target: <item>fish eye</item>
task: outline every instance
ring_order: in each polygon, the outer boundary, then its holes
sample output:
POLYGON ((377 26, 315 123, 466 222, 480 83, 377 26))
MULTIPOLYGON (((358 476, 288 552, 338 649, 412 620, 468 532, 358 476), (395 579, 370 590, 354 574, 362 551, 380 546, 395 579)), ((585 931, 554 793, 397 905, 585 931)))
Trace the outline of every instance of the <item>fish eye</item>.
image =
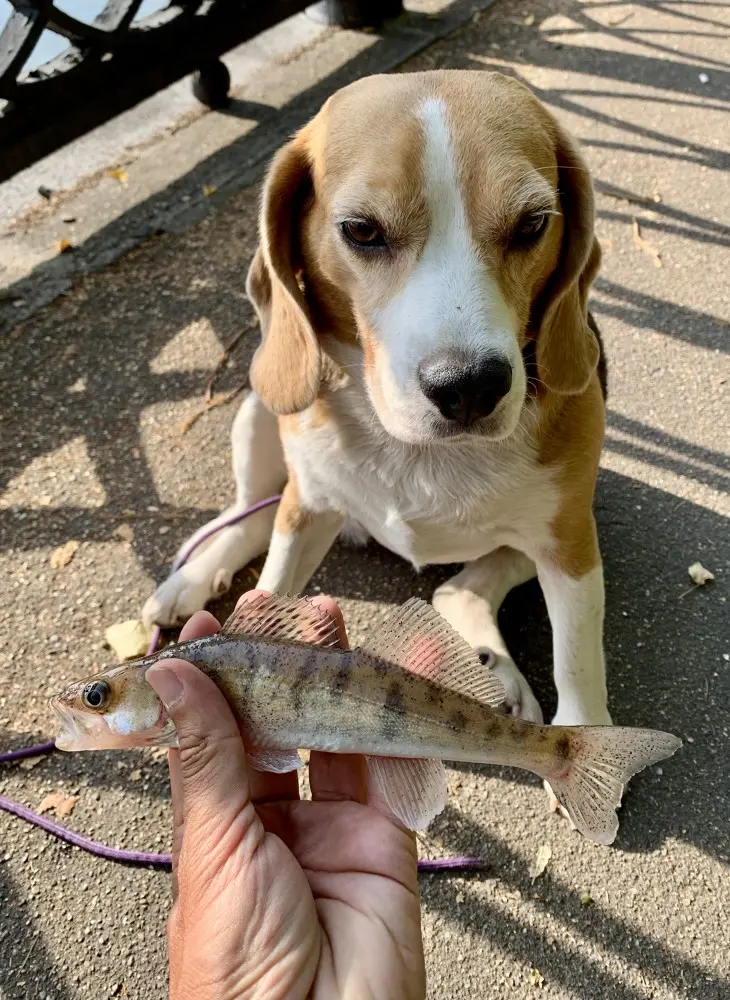
POLYGON ((86 685, 82 693, 82 701, 85 706, 96 711, 102 710, 108 705, 111 695, 111 690, 109 684, 104 681, 94 681, 86 685))

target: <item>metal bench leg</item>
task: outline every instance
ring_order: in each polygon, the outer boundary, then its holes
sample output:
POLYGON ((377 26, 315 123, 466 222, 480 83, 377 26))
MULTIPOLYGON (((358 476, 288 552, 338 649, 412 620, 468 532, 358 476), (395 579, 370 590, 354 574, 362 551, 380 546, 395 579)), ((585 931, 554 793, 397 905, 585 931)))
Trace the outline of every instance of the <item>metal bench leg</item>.
POLYGON ((203 104, 212 109, 220 109, 229 105, 230 74, 226 66, 219 58, 206 63, 193 75, 192 90, 195 97, 203 104))

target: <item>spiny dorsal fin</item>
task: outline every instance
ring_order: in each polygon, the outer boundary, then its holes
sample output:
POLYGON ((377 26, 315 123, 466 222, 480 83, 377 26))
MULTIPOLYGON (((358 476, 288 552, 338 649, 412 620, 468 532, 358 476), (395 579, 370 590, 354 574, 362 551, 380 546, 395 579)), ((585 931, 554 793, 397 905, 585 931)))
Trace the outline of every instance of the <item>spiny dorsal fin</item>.
POLYGON ((417 598, 412 598, 390 616, 379 630, 375 643, 367 646, 367 652, 387 660, 453 691, 467 695, 495 708, 505 701, 505 691, 499 679, 479 661, 477 654, 431 605, 417 598))
POLYGON ((222 633, 252 636, 258 636, 285 641, 302 641, 322 646, 338 646, 337 623, 333 617, 315 604, 307 597, 294 597, 262 594, 250 601, 240 603, 222 627, 222 633))

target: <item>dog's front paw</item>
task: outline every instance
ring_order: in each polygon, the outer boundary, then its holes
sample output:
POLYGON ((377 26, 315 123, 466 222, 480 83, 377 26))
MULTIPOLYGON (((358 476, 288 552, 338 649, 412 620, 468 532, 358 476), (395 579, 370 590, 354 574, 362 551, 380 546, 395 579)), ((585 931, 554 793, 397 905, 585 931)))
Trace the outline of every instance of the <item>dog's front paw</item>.
POLYGON ((193 561, 172 574, 163 582, 145 604, 142 613, 143 621, 148 625, 172 626, 185 622, 193 613, 204 608, 209 600, 227 591, 231 584, 232 575, 225 569, 218 569, 212 576, 193 561))
POLYGON ((505 706, 507 714, 533 723, 542 724, 543 716, 541 708, 531 689, 530 685, 515 664, 510 658, 501 656, 495 657, 493 653, 485 650, 476 650, 481 659, 500 680, 505 690, 505 706))
POLYGON ((572 830, 578 829, 570 817, 566 809, 560 804, 551 787, 548 781, 544 779, 543 785, 548 797, 548 811, 552 813, 557 813, 568 821, 572 830))

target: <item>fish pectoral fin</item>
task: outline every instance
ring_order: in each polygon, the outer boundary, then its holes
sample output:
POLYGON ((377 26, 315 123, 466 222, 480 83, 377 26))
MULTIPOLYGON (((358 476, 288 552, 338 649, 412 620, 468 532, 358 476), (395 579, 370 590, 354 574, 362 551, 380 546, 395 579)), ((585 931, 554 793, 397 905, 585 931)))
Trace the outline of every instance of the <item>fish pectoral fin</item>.
POLYGON ((443 809, 447 800, 447 791, 445 769, 442 761, 435 759, 403 758, 367 756, 369 802, 376 806, 380 803, 396 818, 411 830, 424 830, 443 809))
POLYGON ((503 704, 506 698, 504 687, 494 672, 481 663, 476 653, 471 647, 431 605, 417 598, 412 598, 394 612, 381 627, 374 643, 367 646, 368 653, 396 664, 449 690, 472 697, 491 707, 497 707, 503 704))
POLYGON ((283 749, 275 747, 249 746, 246 749, 249 762, 253 768, 259 771, 278 773, 286 773, 304 767, 304 762, 297 750, 283 749))
POLYGON ((333 617, 306 597, 289 597, 272 594, 258 596, 252 601, 240 603, 222 627, 222 632, 231 635, 261 636, 282 641, 301 641, 322 646, 338 646, 338 626, 333 617))

